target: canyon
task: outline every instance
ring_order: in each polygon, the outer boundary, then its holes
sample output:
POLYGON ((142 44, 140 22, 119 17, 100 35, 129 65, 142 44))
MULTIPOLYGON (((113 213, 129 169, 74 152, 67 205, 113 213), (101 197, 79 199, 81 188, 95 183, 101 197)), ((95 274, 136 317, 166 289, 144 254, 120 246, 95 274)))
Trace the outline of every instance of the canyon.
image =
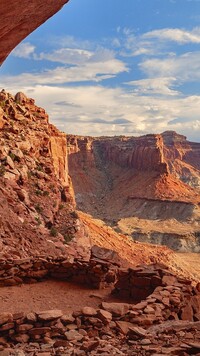
POLYGON ((102 220, 111 226, 118 232, 132 236, 134 240, 166 245, 174 250, 200 252, 200 144, 187 141, 185 137, 172 131, 167 131, 160 135, 148 135, 140 137, 104 137, 100 138, 68 136, 69 170, 72 179, 78 209, 91 214, 94 218, 102 220))
POLYGON ((146 247, 147 254, 142 254, 141 250, 145 251, 143 244, 139 244, 132 247, 129 236, 120 236, 111 228, 103 226, 86 214, 76 211, 76 206, 74 190, 68 167, 70 156, 68 152, 66 135, 58 130, 50 123, 46 111, 35 104, 34 100, 26 97, 22 92, 13 96, 3 90, 0 93, 0 192, 1 196, 0 205, 1 221, 0 230, 1 234, 0 245, 0 258, 24 258, 32 256, 49 255, 53 257, 71 255, 76 257, 81 256, 88 259, 90 255, 90 251, 93 244, 103 247, 111 248, 114 241, 122 259, 134 264, 145 262, 150 262, 154 254, 154 262, 167 262, 171 251, 164 247, 157 248, 157 252, 150 253, 151 247, 146 247), (120 251, 124 245, 124 254, 120 251), (141 251, 136 259, 137 251, 141 251))
MULTIPOLYGON (((190 263, 183 263, 184 259, 167 247, 133 241, 129 235, 115 230, 104 223, 105 218, 114 225, 114 221, 119 218, 118 231, 122 220, 129 217, 130 211, 127 202, 142 201, 159 204, 175 204, 176 218, 179 223, 192 216, 194 207, 198 206, 198 192, 197 169, 192 165, 193 159, 198 166, 198 144, 194 146, 197 151, 195 160, 190 152, 188 160, 191 160, 191 174, 177 169, 178 165, 173 161, 178 175, 172 174, 163 153, 164 147, 162 136, 152 135, 138 139, 130 138, 131 145, 128 138, 80 138, 62 133, 49 123, 48 114, 31 99, 19 92, 14 97, 3 89, 0 93, 0 294, 1 301, 0 318, 0 352, 16 355, 20 352, 23 356, 32 353, 39 355, 46 349, 48 356, 63 352, 67 355, 105 354, 138 355, 151 355, 157 351, 166 354, 170 352, 190 354, 199 350, 199 313, 200 307, 199 274, 197 269, 192 270, 190 263), (169 346, 165 347, 164 339, 169 335, 168 322, 175 333, 182 331, 187 339, 190 335, 192 342, 183 346, 181 337, 177 339, 170 338, 169 346), (86 208, 92 206, 90 212, 94 217, 76 209, 77 195, 86 208), (24 299, 29 294, 29 307, 26 313, 22 312, 24 299), (55 287, 61 291, 60 297, 54 303, 55 287), (156 325, 163 325, 162 333, 157 336, 156 325), (180 180, 180 174, 185 175, 183 180, 188 180, 187 184, 180 180), (61 309, 46 310, 46 305, 61 309), (96 197, 101 204, 94 209, 96 197), (120 203, 125 210, 117 211, 120 203), (118 184, 112 192, 115 179, 118 184), (77 193, 77 183, 82 191, 77 193), (185 320, 190 323, 187 330, 185 320), (145 185, 148 180, 148 189, 144 189, 145 185), (77 310, 77 303, 82 310, 77 310), (81 297, 82 303, 77 302, 81 297)), ((150 221, 154 215, 148 207, 137 211, 138 219, 144 218, 148 211, 150 221)), ((186 142, 185 152, 189 152, 190 148, 186 142)), ((163 219, 165 209, 159 211, 163 219)), ((168 211, 170 217, 175 213, 168 211)), ((172 133, 167 133, 168 140, 172 133)))
MULTIPOLYGON (((147 355, 200 355, 200 292, 199 275, 200 229, 199 193, 200 185, 200 144, 187 141, 185 137, 171 131, 158 135, 148 135, 141 137, 104 137, 96 138, 66 135, 50 123, 46 111, 36 105, 34 100, 19 92, 14 96, 2 90, 0 94, 0 316, 0 356, 53 355, 83 356, 90 355, 147 355), (172 250, 196 252, 178 254, 172 250)), ((1 2, 0 46, 1 50, 0 63, 4 61, 12 49, 31 32, 61 8, 68 0, 47 0, 44 4, 40 0, 15 2, 1 2)))

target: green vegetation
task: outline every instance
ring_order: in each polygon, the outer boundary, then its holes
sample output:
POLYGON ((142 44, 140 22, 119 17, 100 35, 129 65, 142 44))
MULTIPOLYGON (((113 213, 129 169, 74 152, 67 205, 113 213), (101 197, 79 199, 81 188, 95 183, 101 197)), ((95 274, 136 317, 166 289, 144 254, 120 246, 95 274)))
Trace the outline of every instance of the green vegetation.
POLYGON ((79 217, 77 212, 75 211, 74 211, 70 213, 71 217, 75 219, 78 219, 79 217))
POLYGON ((49 188, 53 193, 56 193, 56 189, 54 185, 52 183, 51 185, 50 183, 49 188))
POLYGON ((36 217, 35 218, 35 219, 38 225, 40 225, 42 223, 40 218, 38 216, 36 217))
POLYGON ((42 190, 38 189, 36 189, 35 192, 36 195, 40 196, 44 195, 43 194, 42 190))
POLYGON ((4 108, 6 104, 5 101, 0 101, 0 107, 4 108))
POLYGON ((0 168, 0 177, 3 177, 5 173, 5 166, 1 165, 0 168))
POLYGON ((16 155, 14 153, 10 152, 9 155, 14 162, 16 159, 16 155))
POLYGON ((58 235, 58 231, 57 231, 56 227, 52 226, 50 230, 50 235, 54 237, 56 237, 58 235))
POLYGON ((40 205, 39 203, 35 206, 35 210, 40 214, 42 213, 43 209, 40 205))
POLYGON ((38 164, 36 168, 37 172, 38 171, 44 172, 44 169, 42 165, 40 164, 38 164))
POLYGON ((70 234, 65 234, 64 236, 65 244, 69 244, 69 243, 73 238, 74 237, 70 234))

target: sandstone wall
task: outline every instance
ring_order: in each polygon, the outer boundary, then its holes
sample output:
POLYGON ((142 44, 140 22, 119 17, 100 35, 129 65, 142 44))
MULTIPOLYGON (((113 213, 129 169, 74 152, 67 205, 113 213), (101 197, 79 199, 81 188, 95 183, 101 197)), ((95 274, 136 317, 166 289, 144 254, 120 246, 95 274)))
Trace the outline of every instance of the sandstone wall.
POLYGON ((199 172, 200 168, 200 144, 187 141, 185 136, 180 135, 173 131, 167 131, 160 135, 149 135, 138 137, 105 137, 97 138, 73 136, 68 136, 69 149, 69 153, 78 153, 76 158, 71 158, 71 162, 81 156, 83 161, 88 159, 91 162, 95 160, 98 161, 98 156, 100 156, 105 163, 116 164, 124 168, 144 172, 156 172, 162 174, 170 174, 195 188, 199 188, 200 184, 200 176, 199 172))
POLYGON ((116 138, 85 138, 73 136, 68 136, 69 148, 69 153, 81 153, 86 156, 90 151, 94 158, 97 154, 101 155, 104 161, 114 163, 120 166, 141 171, 156 171, 160 173, 168 173, 167 165, 164 159, 163 152, 163 141, 161 135, 146 135, 146 136, 131 138, 120 137, 116 138))
POLYGON ((57 178, 61 181, 62 185, 69 185, 68 168, 68 159, 66 143, 66 135, 61 133, 59 133, 53 129, 51 129, 50 144, 50 149, 52 157, 53 164, 57 178))
POLYGON ((68 0, 46 0, 45 2, 41 0, 31 0, 33 1, 23 0, 19 1, 13 0, 8 1, 6 0, 1 0, 0 15, 1 19, 0 26, 0 65, 13 49, 27 36, 38 27, 62 8, 62 6, 68 2, 68 0))
POLYGON ((95 146, 101 150, 104 159, 115 163, 123 167, 131 168, 140 171, 156 171, 160 173, 167 173, 168 171, 167 165, 164 159, 163 152, 163 143, 161 135, 147 135, 137 138, 119 138, 107 140, 103 139, 95 142, 95 146))

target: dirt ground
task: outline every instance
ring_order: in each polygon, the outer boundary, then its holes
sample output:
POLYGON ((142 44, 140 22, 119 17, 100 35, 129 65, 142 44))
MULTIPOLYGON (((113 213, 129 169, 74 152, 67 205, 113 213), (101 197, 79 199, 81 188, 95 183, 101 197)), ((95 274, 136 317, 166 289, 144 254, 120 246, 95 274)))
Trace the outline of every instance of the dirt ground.
POLYGON ((57 309, 61 310, 65 313, 75 310, 79 310, 85 306, 98 307, 103 300, 110 300, 110 289, 105 289, 100 291, 95 289, 89 289, 83 286, 73 284, 66 282, 50 280, 32 284, 25 284, 20 286, 8 287, 0 287, 0 312, 22 312, 28 313, 34 311, 40 311, 44 310, 57 309))

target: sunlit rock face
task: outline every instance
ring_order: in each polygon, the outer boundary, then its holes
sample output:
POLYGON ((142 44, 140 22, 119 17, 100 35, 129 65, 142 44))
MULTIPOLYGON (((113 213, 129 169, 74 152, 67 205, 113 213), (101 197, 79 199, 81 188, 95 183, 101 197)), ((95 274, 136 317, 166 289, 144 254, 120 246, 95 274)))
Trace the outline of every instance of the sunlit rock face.
POLYGON ((8 1, 6 0, 1 0, 0 7, 0 19, 1 17, 0 26, 0 63, 1 65, 11 51, 27 36, 42 24, 48 19, 60 10, 64 4, 65 4, 70 0, 48 0, 44 1, 40 0, 23 0, 19 1, 13 0, 8 1))

